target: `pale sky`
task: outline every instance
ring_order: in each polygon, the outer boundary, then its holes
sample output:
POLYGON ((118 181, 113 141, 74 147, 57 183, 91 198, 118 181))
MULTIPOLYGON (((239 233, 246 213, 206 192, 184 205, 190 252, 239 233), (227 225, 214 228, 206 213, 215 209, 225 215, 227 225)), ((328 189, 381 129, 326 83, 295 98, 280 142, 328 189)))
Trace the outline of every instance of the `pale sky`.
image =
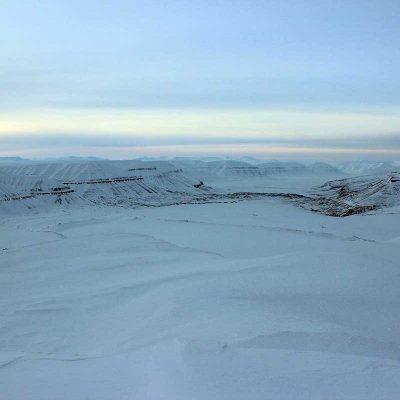
POLYGON ((355 156, 400 157, 400 1, 390 1, 257 1, 245 0, 137 1, 117 0, 111 1, 1 0, 0 5, 0 155, 40 155, 89 154, 116 157, 142 153, 157 154, 209 152, 281 154, 313 154, 318 150, 322 156, 348 155, 351 150, 355 156))

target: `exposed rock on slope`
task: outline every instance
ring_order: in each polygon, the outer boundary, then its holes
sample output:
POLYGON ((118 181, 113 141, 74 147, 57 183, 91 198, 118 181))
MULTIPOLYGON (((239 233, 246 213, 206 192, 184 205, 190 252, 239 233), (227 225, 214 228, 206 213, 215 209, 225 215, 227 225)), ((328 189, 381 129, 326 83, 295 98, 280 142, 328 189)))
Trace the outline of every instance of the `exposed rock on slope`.
POLYGON ((238 176, 239 182, 248 181, 253 177, 265 176, 266 181, 272 177, 276 180, 289 175, 296 179, 301 175, 306 177, 321 173, 321 177, 337 175, 337 170, 324 163, 311 164, 307 166, 292 162, 271 162, 256 166, 240 161, 221 161, 207 162, 197 161, 179 164, 162 161, 144 162, 139 160, 121 161, 97 160, 93 161, 40 163, 20 163, 0 166, 0 210, 15 212, 25 208, 43 209, 56 205, 93 205, 126 207, 149 206, 160 206, 176 204, 253 200, 267 198, 280 198, 312 211, 318 212, 331 216, 346 216, 400 204, 400 192, 399 173, 393 172, 379 177, 375 175, 348 179, 333 180, 323 184, 312 194, 275 191, 246 191, 240 192, 232 191, 220 192, 208 186, 198 177, 205 173, 223 180, 231 176, 238 176))
POLYGON ((374 210, 393 206, 400 205, 400 174, 397 172, 392 172, 380 177, 368 176, 330 181, 320 187, 318 193, 309 197, 305 197, 299 201, 300 205, 305 208, 332 216, 340 216, 340 217, 363 213, 374 210))
POLYGON ((62 203, 64 199, 68 203, 93 203, 102 205, 126 206, 130 207, 139 205, 150 206, 157 206, 194 201, 197 197, 201 197, 209 192, 209 188, 204 185, 199 185, 199 181, 185 175, 182 170, 167 162, 115 161, 92 161, 77 163, 61 163, 29 164, 0 167, 0 204, 6 202, 20 200, 27 206, 35 208, 37 201, 49 204, 62 203))

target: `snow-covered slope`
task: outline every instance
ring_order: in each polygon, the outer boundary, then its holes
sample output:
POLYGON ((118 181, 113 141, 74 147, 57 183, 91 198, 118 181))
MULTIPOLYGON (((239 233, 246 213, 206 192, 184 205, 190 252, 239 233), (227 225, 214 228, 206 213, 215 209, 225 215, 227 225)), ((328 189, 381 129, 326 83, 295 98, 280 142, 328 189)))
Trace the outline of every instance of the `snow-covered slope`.
POLYGON ((28 163, 23 165, 13 165, 0 167, 0 183, 5 187, 0 187, 0 202, 21 200, 26 203, 30 203, 34 199, 48 204, 68 202, 68 204, 87 202, 104 205, 134 206, 139 205, 163 205, 189 201, 208 193, 209 189, 198 181, 185 175, 182 170, 167 162, 117 161, 87 161, 83 162, 28 163))
POLYGON ((181 160, 173 163, 197 178, 218 177, 232 178, 253 177, 271 177, 294 176, 321 175, 340 175, 341 173, 338 169, 326 163, 319 162, 307 165, 299 162, 281 161, 275 161, 263 162, 255 164, 243 161, 227 160, 222 160, 206 162, 199 160, 181 160))
POLYGON ((333 216, 345 216, 362 213, 387 207, 391 207, 400 205, 400 173, 396 172, 392 172, 379 176, 367 176, 330 181, 321 186, 313 196, 302 199, 300 203, 307 208, 333 216))
POLYGON ((173 162, 163 161, 143 161, 137 160, 119 161, 99 160, 87 161, 75 160, 71 162, 33 163, 19 163, 0 166, 0 211, 9 212, 13 210, 29 209, 43 209, 61 206, 118 206, 122 207, 157 206, 216 201, 238 201, 274 197, 293 202, 313 211, 321 212, 334 216, 345 216, 399 204, 399 186, 397 173, 386 174, 380 177, 376 175, 357 178, 331 180, 343 176, 341 172, 325 163, 304 164, 293 162, 268 162, 256 166, 246 162, 229 160, 219 161, 186 160, 173 162), (309 193, 311 186, 323 183, 316 193, 309 193))
POLYGON ((335 167, 348 174, 358 175, 362 175, 383 174, 398 170, 400 167, 400 163, 395 161, 376 161, 359 160, 355 161, 347 161, 335 162, 333 163, 335 167))

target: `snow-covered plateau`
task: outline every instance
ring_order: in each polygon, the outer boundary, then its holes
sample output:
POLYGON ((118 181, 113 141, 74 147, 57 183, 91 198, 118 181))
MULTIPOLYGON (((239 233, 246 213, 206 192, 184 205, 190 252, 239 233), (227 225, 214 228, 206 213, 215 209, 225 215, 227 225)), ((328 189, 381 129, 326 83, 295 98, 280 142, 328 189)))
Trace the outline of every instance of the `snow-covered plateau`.
POLYGON ((325 399, 394 400, 400 398, 400 167, 395 163, 376 166, 359 162, 342 164, 216 160, 173 159, 168 161, 65 160, 48 162, 4 161, 0 165, 0 400, 269 400, 325 399))

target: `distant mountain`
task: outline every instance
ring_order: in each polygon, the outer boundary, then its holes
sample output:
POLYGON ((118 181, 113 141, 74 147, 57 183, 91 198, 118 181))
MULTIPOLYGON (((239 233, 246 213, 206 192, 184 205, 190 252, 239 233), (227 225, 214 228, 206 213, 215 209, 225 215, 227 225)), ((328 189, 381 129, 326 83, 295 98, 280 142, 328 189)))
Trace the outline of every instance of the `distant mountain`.
POLYGON ((195 201, 197 197, 209 193, 210 189, 198 180, 186 176, 181 169, 177 169, 173 164, 163 161, 144 162, 139 160, 131 161, 103 161, 36 163, 0 166, 0 206, 17 201, 29 207, 37 207, 44 204, 52 205, 57 204, 91 204, 133 207, 141 205, 150 206, 157 206, 195 201))
POLYGON ((375 161, 359 160, 357 161, 344 161, 332 163, 335 167, 348 174, 360 175, 369 174, 382 174, 396 170, 400 165, 394 161, 381 161, 383 162, 375 161))
POLYGON ((244 161, 230 160, 205 161, 192 159, 165 161, 160 160, 154 161, 130 160, 119 161, 107 160, 80 160, 75 158, 56 162, 8 162, 0 165, 0 211, 16 213, 29 209, 44 210, 56 206, 74 207, 89 206, 113 206, 124 207, 155 206, 216 201, 241 201, 246 199, 279 198, 290 201, 307 209, 334 216, 345 216, 369 211, 400 204, 400 180, 399 173, 395 172, 344 179, 337 179, 344 175, 336 168, 326 163, 319 162, 306 165, 298 162, 287 162, 271 161, 256 165, 244 161), (275 184, 283 180, 300 181, 325 181, 330 178, 328 182, 319 187, 312 193, 296 193, 283 190, 275 184), (219 183, 229 180, 248 185, 246 191, 219 191, 208 186, 207 179, 219 183), (263 178, 262 183, 274 182, 273 190, 252 190, 251 178, 263 178))
POLYGON ((319 162, 307 165, 299 162, 289 161, 265 161, 255 164, 240 160, 219 160, 206 162, 199 160, 172 160, 173 163, 197 178, 216 177, 262 177, 304 175, 325 175, 329 174, 337 176, 342 176, 343 174, 339 169, 327 163, 319 162))
POLYGON ((30 160, 25 158, 19 157, 0 157, 0 163, 14 163, 30 161, 30 160))

